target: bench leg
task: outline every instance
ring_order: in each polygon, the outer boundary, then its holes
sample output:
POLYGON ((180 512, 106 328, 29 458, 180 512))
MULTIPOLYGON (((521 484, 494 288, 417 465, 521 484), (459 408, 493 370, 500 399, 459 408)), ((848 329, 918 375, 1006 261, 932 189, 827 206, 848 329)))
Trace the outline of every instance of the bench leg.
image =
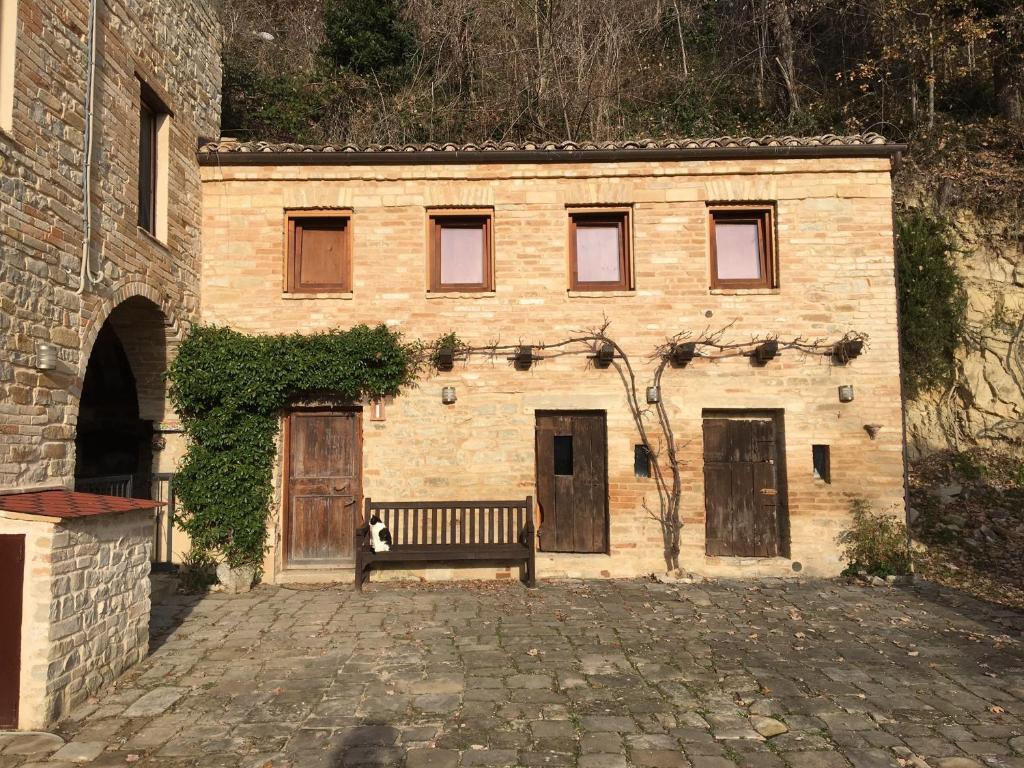
POLYGON ((367 579, 367 575, 368 567, 364 564, 360 562, 357 562, 355 570, 355 589, 361 593, 363 586, 367 579))
POLYGON ((529 556, 520 566, 520 579, 524 585, 530 588, 536 587, 536 572, 535 557, 532 551, 529 556))

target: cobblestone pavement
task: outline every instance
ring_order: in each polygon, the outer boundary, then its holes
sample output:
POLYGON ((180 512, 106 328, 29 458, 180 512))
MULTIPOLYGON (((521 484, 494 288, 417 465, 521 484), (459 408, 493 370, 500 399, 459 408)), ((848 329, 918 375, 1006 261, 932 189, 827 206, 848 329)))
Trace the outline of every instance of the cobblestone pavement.
POLYGON ((375 765, 430 767, 522 766, 750 768, 978 768, 1024 768, 1024 616, 929 590, 870 588, 827 582, 760 582, 670 586, 639 581, 545 583, 531 592, 515 584, 420 586, 374 585, 360 596, 343 587, 309 590, 263 587, 245 596, 176 597, 154 613, 154 653, 111 689, 75 712, 56 737, 0 735, 0 768, 42 765, 312 767, 375 765))

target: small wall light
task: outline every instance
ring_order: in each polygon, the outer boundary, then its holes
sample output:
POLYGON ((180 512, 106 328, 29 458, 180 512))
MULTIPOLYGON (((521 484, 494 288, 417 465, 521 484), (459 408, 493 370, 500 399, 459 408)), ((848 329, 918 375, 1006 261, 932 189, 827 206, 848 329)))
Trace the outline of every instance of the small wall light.
POLYGON ((753 354, 753 360, 756 365, 763 366, 778 355, 778 340, 769 340, 762 343, 755 348, 753 354))
POLYGON ((57 366, 57 350, 56 346, 46 343, 38 343, 36 350, 36 357, 35 368, 40 371, 54 370, 57 366))
POLYGON ((442 403, 446 405, 451 405, 455 403, 457 399, 455 386, 446 386, 442 388, 442 403))
POLYGON ((661 399, 660 392, 660 388, 656 386, 651 386, 646 389, 646 400, 648 404, 655 404, 659 403, 661 399))
POLYGON ((694 359, 696 351, 696 343, 692 342, 671 345, 669 356, 671 364, 675 367, 684 367, 694 359))
POLYGON ((451 371, 454 366, 454 358, 455 350, 450 347, 442 347, 436 350, 434 357, 434 364, 438 371, 451 371))
POLYGON ((848 403, 854 401, 854 389, 853 385, 841 385, 838 389, 839 402, 848 403))
POLYGON ((530 369, 535 358, 532 350, 532 346, 523 345, 518 347, 514 356, 512 359, 516 370, 525 371, 530 369))
POLYGON ((882 425, 878 424, 865 424, 863 428, 868 435, 872 440, 876 439, 878 432, 882 429, 882 425))
POLYGON ((835 362, 841 364, 845 364, 856 358, 862 353, 864 345, 864 341, 860 339, 847 339, 834 344, 832 350, 832 357, 835 362))
POLYGON ((602 368, 608 368, 613 361, 615 352, 614 345, 609 342, 604 342, 598 349, 594 357, 596 367, 602 368))

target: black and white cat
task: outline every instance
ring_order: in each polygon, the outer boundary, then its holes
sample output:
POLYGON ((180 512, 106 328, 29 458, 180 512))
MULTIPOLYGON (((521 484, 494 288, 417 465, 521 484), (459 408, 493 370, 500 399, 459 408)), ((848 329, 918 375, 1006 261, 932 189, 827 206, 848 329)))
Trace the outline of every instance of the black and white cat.
POLYGON ((371 546, 374 552, 385 552, 390 551, 392 543, 391 533, 381 519, 378 514, 374 513, 371 517, 369 523, 371 546))

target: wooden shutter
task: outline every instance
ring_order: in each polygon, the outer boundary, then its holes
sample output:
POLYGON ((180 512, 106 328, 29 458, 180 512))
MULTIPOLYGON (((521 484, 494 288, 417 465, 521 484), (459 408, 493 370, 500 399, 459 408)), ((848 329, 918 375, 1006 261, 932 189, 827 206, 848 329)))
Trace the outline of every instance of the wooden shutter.
POLYGON ((297 292, 349 292, 351 288, 351 268, 349 252, 348 219, 340 217, 304 217, 291 220, 291 242, 289 290, 297 292))

